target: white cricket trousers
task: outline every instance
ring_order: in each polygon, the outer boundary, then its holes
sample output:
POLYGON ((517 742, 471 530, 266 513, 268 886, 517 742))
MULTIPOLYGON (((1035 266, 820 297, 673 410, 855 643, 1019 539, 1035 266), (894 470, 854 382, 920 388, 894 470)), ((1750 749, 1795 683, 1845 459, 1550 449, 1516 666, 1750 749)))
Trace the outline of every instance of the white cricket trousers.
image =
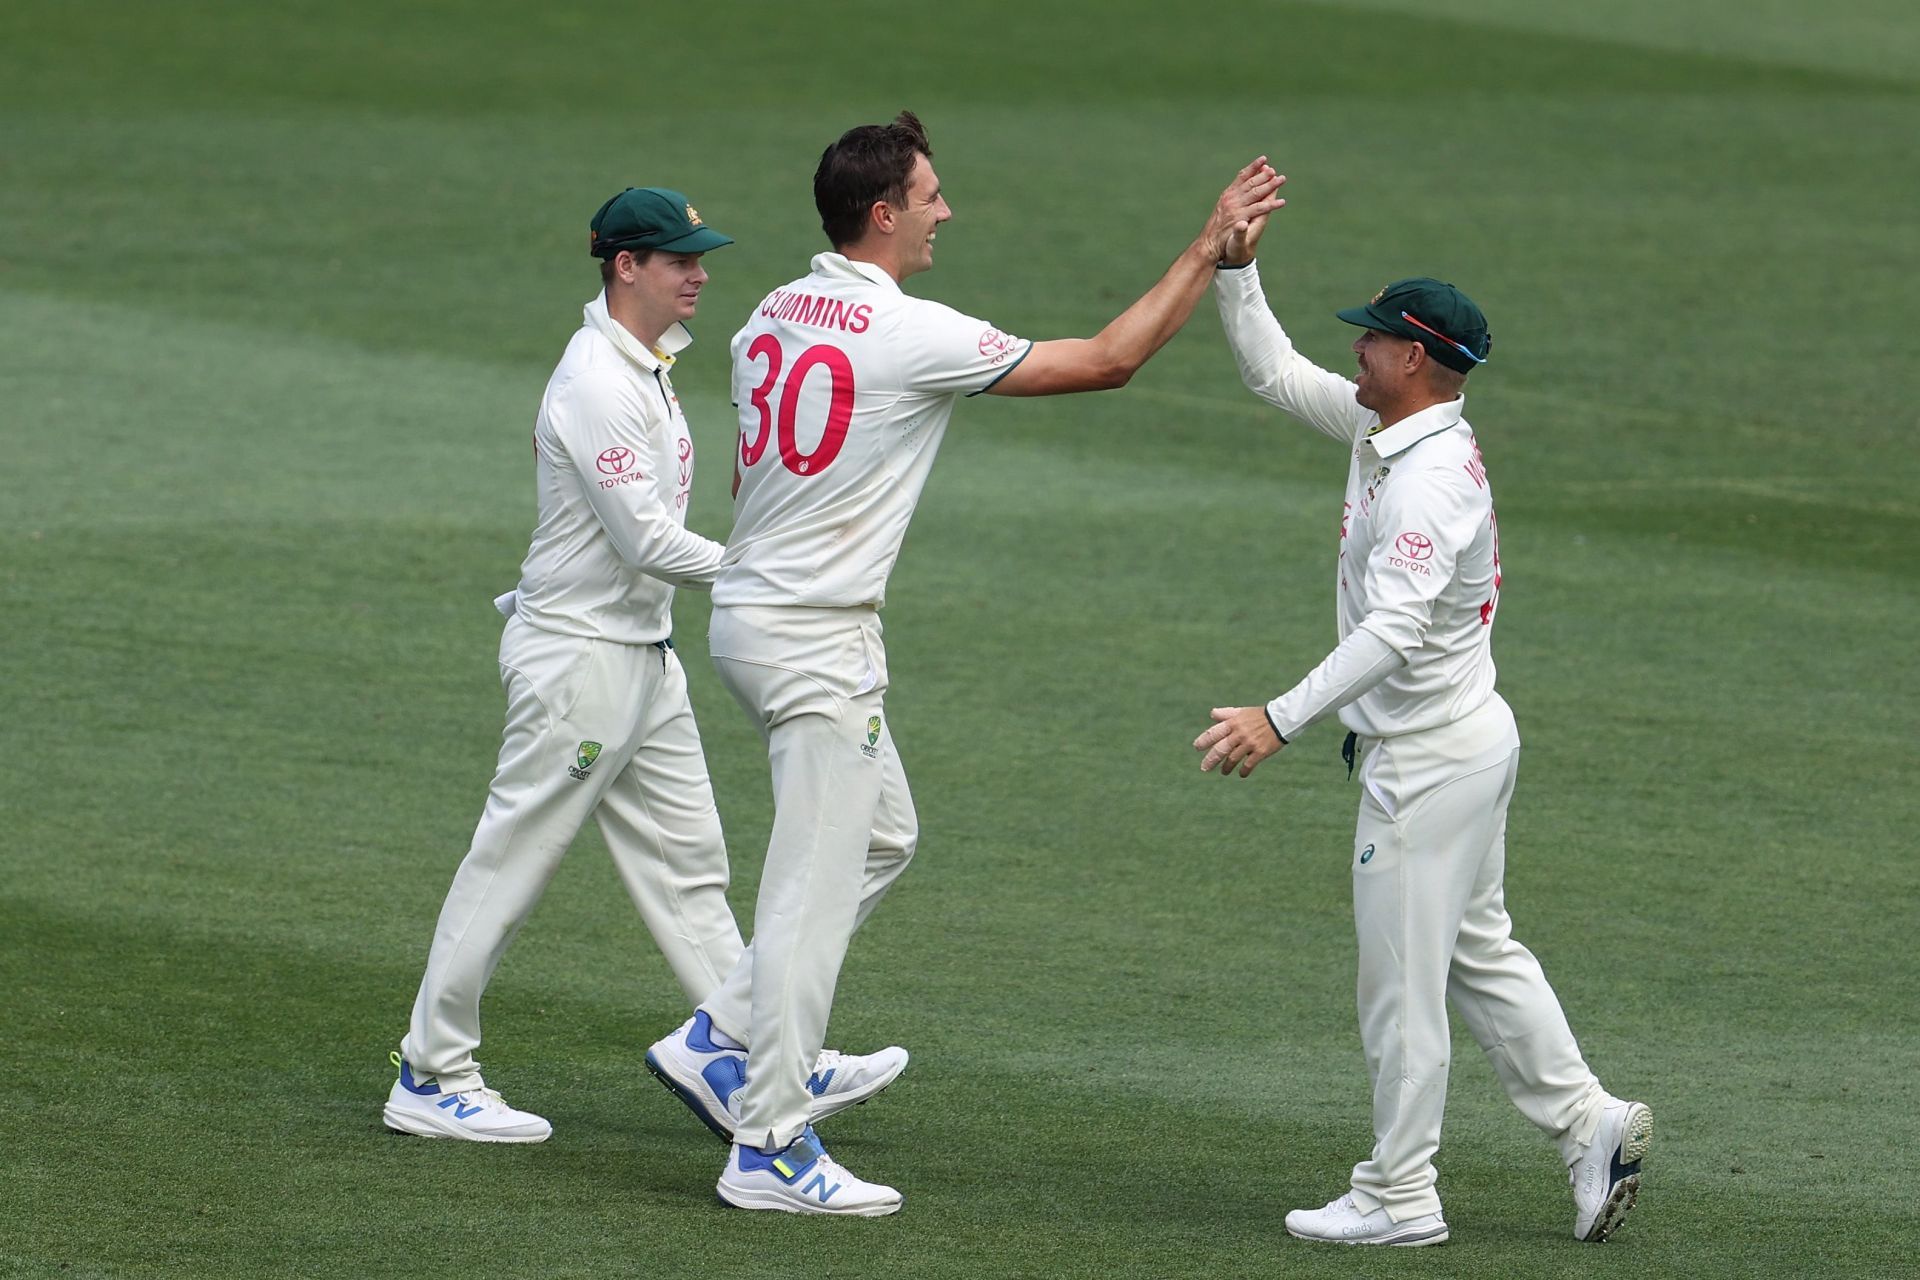
POLYGON ((1440 1211, 1434 1164, 1441 1132, 1451 1045, 1446 1003, 1451 999, 1513 1102, 1530 1121, 1557 1140, 1564 1163, 1571 1163, 1595 1133, 1606 1096, 1581 1054, 1559 1003, 1534 955, 1513 938, 1503 895, 1506 818, 1518 768, 1520 742, 1509 707, 1496 693, 1482 707, 1450 726, 1366 743, 1353 866, 1354 907, 1359 959, 1357 999, 1362 1040, 1372 1084, 1375 1147, 1351 1174, 1354 1199, 1363 1212, 1383 1207, 1396 1222, 1440 1211))
POLYGON ((499 664, 509 707, 497 768, 481 819, 442 909, 402 1053, 417 1075, 437 1076, 443 1091, 481 1088, 480 1068, 473 1055, 481 1039, 480 997, 508 945, 539 900, 575 836, 590 815, 597 820, 616 868, 690 1004, 706 998, 738 960, 743 944, 725 894, 729 877, 726 849, 680 661, 670 649, 555 634, 513 617, 503 632, 499 664))
POLYGON ((837 979, 851 936, 910 861, 917 843, 917 815, 883 710, 888 678, 879 614, 873 608, 731 607, 713 609, 709 649, 722 681, 759 726, 768 745, 774 796, 774 820, 747 952, 703 1006, 721 1031, 749 1046, 747 1077, 736 1141, 765 1149, 784 1147, 800 1136, 810 1116, 807 1080, 824 1042, 837 979))

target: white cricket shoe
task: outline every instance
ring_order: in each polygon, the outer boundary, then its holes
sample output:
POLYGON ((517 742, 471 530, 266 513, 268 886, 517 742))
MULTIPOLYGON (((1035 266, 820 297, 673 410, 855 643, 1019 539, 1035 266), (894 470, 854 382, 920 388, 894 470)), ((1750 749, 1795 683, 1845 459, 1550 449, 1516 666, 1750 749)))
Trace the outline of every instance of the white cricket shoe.
MULTIPOLYGON (((709 1015, 703 1009, 651 1047, 646 1056, 647 1068, 721 1139, 731 1142, 738 1123, 740 1095, 746 1080, 746 1050, 719 1044, 709 1015)), ((816 1122, 871 1099, 891 1084, 905 1070, 910 1057, 905 1049, 893 1046, 862 1057, 829 1050, 821 1052, 806 1086, 813 1096, 808 1116, 816 1122)))
POLYGON ((1285 1227, 1289 1234, 1301 1239, 1357 1245, 1425 1246, 1443 1244, 1449 1239, 1448 1228, 1439 1212, 1397 1222, 1392 1220, 1384 1208, 1362 1214, 1349 1191, 1318 1210, 1293 1210, 1285 1216, 1285 1227))
POLYGON ((1600 1243, 1610 1239, 1636 1201, 1640 1180, 1640 1164, 1650 1144, 1654 1124, 1650 1109, 1644 1103, 1608 1098, 1593 1141, 1569 1167, 1569 1176, 1576 1207, 1573 1235, 1581 1241, 1600 1243))
POLYGON ((903 1195, 891 1187, 863 1181, 832 1159, 809 1126, 798 1140, 781 1150, 770 1153, 735 1143, 715 1191, 722 1202, 737 1208, 795 1213, 875 1217, 895 1213, 903 1206, 903 1195))
POLYGON ((409 1065, 395 1053, 390 1058, 400 1071, 383 1110, 383 1119, 389 1129, 428 1138, 451 1138, 482 1142, 533 1143, 545 1141, 551 1134, 551 1126, 545 1118, 510 1107, 497 1091, 488 1088, 444 1094, 437 1082, 416 1080, 409 1065))

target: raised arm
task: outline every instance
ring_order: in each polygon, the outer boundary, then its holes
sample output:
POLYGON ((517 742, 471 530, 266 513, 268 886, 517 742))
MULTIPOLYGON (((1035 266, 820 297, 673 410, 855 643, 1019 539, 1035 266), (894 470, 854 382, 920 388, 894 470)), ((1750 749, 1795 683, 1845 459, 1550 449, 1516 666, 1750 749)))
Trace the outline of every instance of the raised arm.
POLYGON ((1264 155, 1241 170, 1222 194, 1201 233, 1148 292, 1091 339, 1070 339, 1035 342, 1023 360, 987 390, 993 395, 1043 396, 1122 387, 1183 325, 1210 282, 1236 231, 1243 236, 1253 219, 1263 219, 1286 203, 1275 194, 1286 179, 1273 171, 1264 155))
POLYGON ((1270 309, 1263 293, 1255 254, 1268 220, 1263 214, 1229 236, 1226 254, 1214 282, 1223 328, 1244 382, 1255 394, 1330 437, 1350 443, 1377 418, 1355 400, 1355 385, 1343 376, 1323 368, 1300 355, 1270 309))

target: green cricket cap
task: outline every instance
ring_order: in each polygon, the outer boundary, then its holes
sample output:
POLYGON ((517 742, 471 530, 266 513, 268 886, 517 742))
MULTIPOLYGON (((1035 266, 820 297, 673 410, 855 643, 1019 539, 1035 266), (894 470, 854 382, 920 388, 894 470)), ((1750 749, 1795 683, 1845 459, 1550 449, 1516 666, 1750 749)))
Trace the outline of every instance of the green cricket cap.
POLYGON ((1443 366, 1464 374, 1487 360, 1492 342, 1484 314, 1476 304, 1452 284, 1423 276, 1396 281, 1382 288, 1366 305, 1337 311, 1338 318, 1355 326, 1388 332, 1420 343, 1443 366))
POLYGON ((702 253, 734 242, 705 225, 696 209, 682 193, 665 188, 629 188, 607 200, 593 216, 590 226, 590 255, 608 260, 622 250, 652 249, 675 253, 702 253))

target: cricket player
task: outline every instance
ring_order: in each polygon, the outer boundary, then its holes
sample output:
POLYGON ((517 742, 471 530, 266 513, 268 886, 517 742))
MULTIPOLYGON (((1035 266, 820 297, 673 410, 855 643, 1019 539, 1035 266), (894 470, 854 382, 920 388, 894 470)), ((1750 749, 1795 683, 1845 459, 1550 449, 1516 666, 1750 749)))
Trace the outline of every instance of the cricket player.
POLYGON ((717 1192, 725 1203, 748 1209, 875 1216, 896 1212, 903 1200, 894 1188, 861 1180, 831 1158, 809 1127, 810 1067, 820 1049, 848 939, 912 858, 918 833, 915 810, 884 708, 890 680, 879 615, 889 574, 958 397, 981 394, 1050 395, 1120 386, 1180 328, 1207 287, 1233 228, 1277 207, 1278 177, 1259 159, 1237 175, 1197 238, 1151 290, 1092 339, 1032 342, 902 290, 904 280, 932 267, 938 230, 951 218, 922 124, 908 111, 889 124, 852 128, 822 154, 813 187, 830 251, 813 258, 811 272, 768 293, 733 340, 734 391, 741 418, 735 522, 715 585, 709 647, 721 678, 767 737, 776 805, 750 949, 690 1022, 652 1047, 648 1063, 710 1125, 735 1137, 717 1192))
MULTIPOLYGON (((742 941, 725 895, 729 864, 683 672, 670 635, 674 586, 709 587, 725 548, 684 528, 695 463, 692 438, 669 376, 708 277, 702 255, 733 242, 707 226, 682 194, 661 188, 629 189, 607 200, 591 220, 590 253, 599 260, 604 291, 589 304, 542 397, 533 438, 538 517, 517 590, 495 602, 507 616, 498 658, 509 710, 496 773, 475 835, 443 907, 383 1118, 390 1128, 423 1136, 519 1143, 544 1141, 552 1131, 546 1119, 510 1106, 484 1083, 477 1061, 480 997, 508 944, 538 901, 583 822, 593 815, 638 910, 690 1002, 705 998, 742 955, 742 941)), ((866 1064, 855 1058, 820 1099, 819 1116, 862 1099, 845 1095, 866 1064)))
POLYGON ((1498 531, 1487 469, 1464 413, 1463 384, 1490 353, 1491 339, 1481 310, 1454 286, 1427 277, 1397 281, 1338 317, 1365 330, 1353 344, 1359 375, 1352 383, 1298 355, 1265 301, 1253 255, 1267 222, 1262 216, 1234 237, 1214 286, 1226 333, 1248 388, 1351 451, 1337 566, 1338 645, 1312 672, 1265 706, 1216 708, 1213 726, 1195 740, 1203 769, 1245 777, 1314 722, 1336 713, 1349 731, 1345 752, 1362 782, 1352 864, 1361 1035, 1372 1084, 1375 1146, 1352 1173, 1350 1189, 1322 1208, 1287 1213, 1286 1229, 1297 1238, 1354 1244, 1429 1245, 1448 1239, 1434 1172, 1449 1068, 1448 999, 1453 1001, 1517 1108, 1556 1142, 1572 1183, 1577 1239, 1599 1242, 1611 1235, 1634 1202, 1653 1125, 1648 1106, 1610 1096, 1589 1069, 1536 958, 1513 937, 1503 893, 1506 818, 1521 746, 1511 711, 1497 692, 1489 644, 1502 585, 1498 531))

